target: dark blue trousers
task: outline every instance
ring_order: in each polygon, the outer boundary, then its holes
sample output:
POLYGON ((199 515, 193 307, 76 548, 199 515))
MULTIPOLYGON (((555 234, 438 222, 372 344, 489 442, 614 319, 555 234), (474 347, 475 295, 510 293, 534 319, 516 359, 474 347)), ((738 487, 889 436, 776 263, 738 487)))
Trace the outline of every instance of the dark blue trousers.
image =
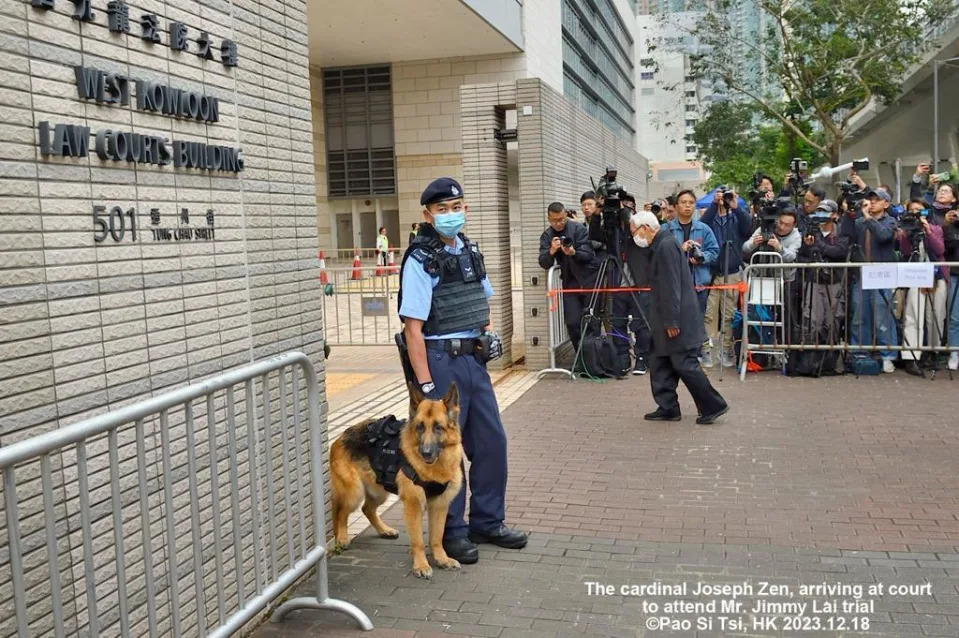
POLYGON ((456 382, 461 410, 459 422, 465 454, 471 465, 468 478, 464 475, 463 486, 450 505, 444 533, 445 538, 465 537, 469 531, 484 533, 497 530, 505 520, 505 496, 507 477, 507 441, 490 377, 485 367, 471 355, 450 356, 447 352, 428 350, 427 356, 431 377, 438 391, 445 395, 451 382, 456 382), (465 522, 466 489, 470 489, 470 506, 469 523, 465 522))

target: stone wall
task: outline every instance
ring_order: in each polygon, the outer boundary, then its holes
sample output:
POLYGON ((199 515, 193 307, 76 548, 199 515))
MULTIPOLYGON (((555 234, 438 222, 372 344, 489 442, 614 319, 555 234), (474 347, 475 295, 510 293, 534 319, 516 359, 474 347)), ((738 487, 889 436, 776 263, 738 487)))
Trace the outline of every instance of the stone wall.
POLYGON ((640 202, 647 200, 645 178, 648 167, 648 161, 634 150, 630 141, 620 139, 598 121, 570 103, 559 93, 537 79, 517 81, 516 95, 523 271, 526 355, 528 369, 538 370, 548 366, 548 316, 550 304, 546 296, 546 272, 538 264, 539 238, 547 226, 545 215, 546 206, 553 201, 559 201, 579 211, 579 198, 583 192, 591 189, 590 177, 597 181, 609 164, 618 169, 618 182, 640 202))
MULTIPOLYGON (((166 392, 248 362, 292 350, 305 351, 323 377, 321 307, 318 285, 316 196, 305 1, 209 0, 138 0, 128 3, 129 32, 110 31, 108 0, 91 0, 92 21, 72 18, 85 4, 73 2, 8 0, 0 5, 0 447, 166 392), (242 149, 242 173, 152 164, 138 148, 140 162, 104 160, 97 154, 95 133, 110 130, 160 137, 176 157, 178 140, 242 149), (138 79, 218 99, 219 121, 207 122, 140 109, 138 79), (76 65, 129 79, 129 105, 80 98, 75 73, 76 65), (158 42, 141 39, 141 15, 156 15, 158 42), (43 155, 41 122, 50 122, 49 145, 77 156, 43 155), (173 22, 186 25, 187 50, 171 49, 173 22), (223 41, 236 43, 237 67, 222 63, 223 41), (90 127, 87 153, 80 152, 85 129, 55 131, 58 124, 90 127), (203 31, 211 41, 209 59, 200 55, 203 31)), ((237 606, 236 569, 229 561, 224 582, 217 582, 212 551, 213 528, 230 529, 235 515, 241 523, 238 536, 228 540, 228 561, 239 555, 250 598, 255 573, 250 512, 257 508, 264 522, 271 520, 264 496, 271 493, 276 516, 285 525, 285 507, 304 506, 308 542, 313 536, 307 490, 289 500, 260 468, 257 500, 251 497, 245 440, 238 441, 240 509, 231 508, 224 398, 215 400, 214 441, 206 437, 206 405, 195 407, 199 497, 205 625, 217 623, 216 588, 226 587, 228 612, 237 606), (213 519, 209 464, 211 447, 216 452, 220 478, 220 520, 213 519)), ((195 575, 186 430, 183 414, 170 414, 168 441, 155 420, 144 421, 151 549, 159 599, 156 613, 161 635, 170 635, 171 612, 176 608, 184 622, 184 635, 197 635, 195 575), (174 515, 177 598, 169 579, 170 549, 164 541, 168 513, 174 515), (159 478, 172 480, 173 512, 165 504, 159 478), (169 473, 162 465, 162 449, 171 452, 169 473)), ((68 636, 88 634, 77 448, 51 456, 56 538, 68 636)), ((91 491, 94 564, 100 625, 105 634, 117 634, 117 583, 107 438, 99 437, 88 445, 85 467, 91 491)), ((32 635, 52 635, 51 598, 37 466, 17 469, 21 530, 32 635)), ((137 491, 135 429, 127 428, 118 435, 124 554, 128 571, 132 635, 147 635, 140 497, 137 491)), ((15 633, 5 517, 0 526, 0 583, 0 637, 15 633)), ((258 444, 280 468, 282 440, 306 448, 307 430, 277 429, 278 417, 268 443, 262 427, 257 430, 258 444)), ((277 542, 277 569, 289 563, 281 530, 263 526, 264 540, 277 542)), ((237 432, 246 431, 245 406, 238 404, 237 432)), ((268 415, 280 406, 274 381, 268 415)), ((258 397, 254 414, 264 415, 263 397, 258 397)))

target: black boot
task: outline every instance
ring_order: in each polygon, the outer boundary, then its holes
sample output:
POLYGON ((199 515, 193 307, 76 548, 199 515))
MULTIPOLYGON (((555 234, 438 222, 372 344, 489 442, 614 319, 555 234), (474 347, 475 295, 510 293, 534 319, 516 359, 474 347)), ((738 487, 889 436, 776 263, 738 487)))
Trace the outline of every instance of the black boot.
POLYGON ((466 537, 458 537, 443 540, 443 549, 449 557, 454 559, 463 564, 473 564, 477 562, 479 556, 477 546, 466 537))

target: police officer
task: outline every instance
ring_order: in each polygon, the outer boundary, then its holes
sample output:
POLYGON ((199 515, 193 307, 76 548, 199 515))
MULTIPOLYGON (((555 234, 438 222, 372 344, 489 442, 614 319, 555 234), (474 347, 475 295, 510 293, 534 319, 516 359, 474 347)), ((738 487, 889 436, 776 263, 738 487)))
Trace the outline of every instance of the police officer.
POLYGON ((476 356, 477 349, 500 349, 498 337, 491 333, 489 299, 493 293, 479 248, 461 233, 467 209, 460 184, 450 178, 440 178, 429 184, 420 196, 424 220, 416 237, 404 255, 401 267, 398 301, 407 358, 405 372, 428 399, 440 400, 454 381, 459 393, 461 430, 465 454, 471 463, 468 480, 450 505, 444 533, 443 546, 448 555, 464 564, 477 563, 478 551, 475 543, 491 543, 511 550, 526 546, 528 535, 505 526, 505 496, 507 476, 507 442, 496 399, 484 361, 499 355, 476 356), (471 491, 469 523, 464 520, 467 485, 471 491))

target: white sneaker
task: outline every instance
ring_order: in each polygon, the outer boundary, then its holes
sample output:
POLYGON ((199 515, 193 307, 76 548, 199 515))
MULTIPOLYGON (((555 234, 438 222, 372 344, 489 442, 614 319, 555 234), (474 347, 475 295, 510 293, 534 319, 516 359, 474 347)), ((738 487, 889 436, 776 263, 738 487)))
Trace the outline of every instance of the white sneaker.
POLYGON ((701 363, 702 367, 706 368, 710 368, 714 367, 714 359, 712 349, 706 348, 705 347, 703 355, 701 358, 701 363))
POLYGON ((735 367, 736 363, 735 358, 732 353, 729 353, 724 351, 721 356, 721 365, 726 368, 735 367))
POLYGON ((885 359, 887 360, 883 360, 883 373, 891 373, 895 372, 895 366, 891 360, 885 359))
POLYGON ((959 369, 959 351, 955 351, 950 354, 948 362, 948 369, 954 371, 959 369))

